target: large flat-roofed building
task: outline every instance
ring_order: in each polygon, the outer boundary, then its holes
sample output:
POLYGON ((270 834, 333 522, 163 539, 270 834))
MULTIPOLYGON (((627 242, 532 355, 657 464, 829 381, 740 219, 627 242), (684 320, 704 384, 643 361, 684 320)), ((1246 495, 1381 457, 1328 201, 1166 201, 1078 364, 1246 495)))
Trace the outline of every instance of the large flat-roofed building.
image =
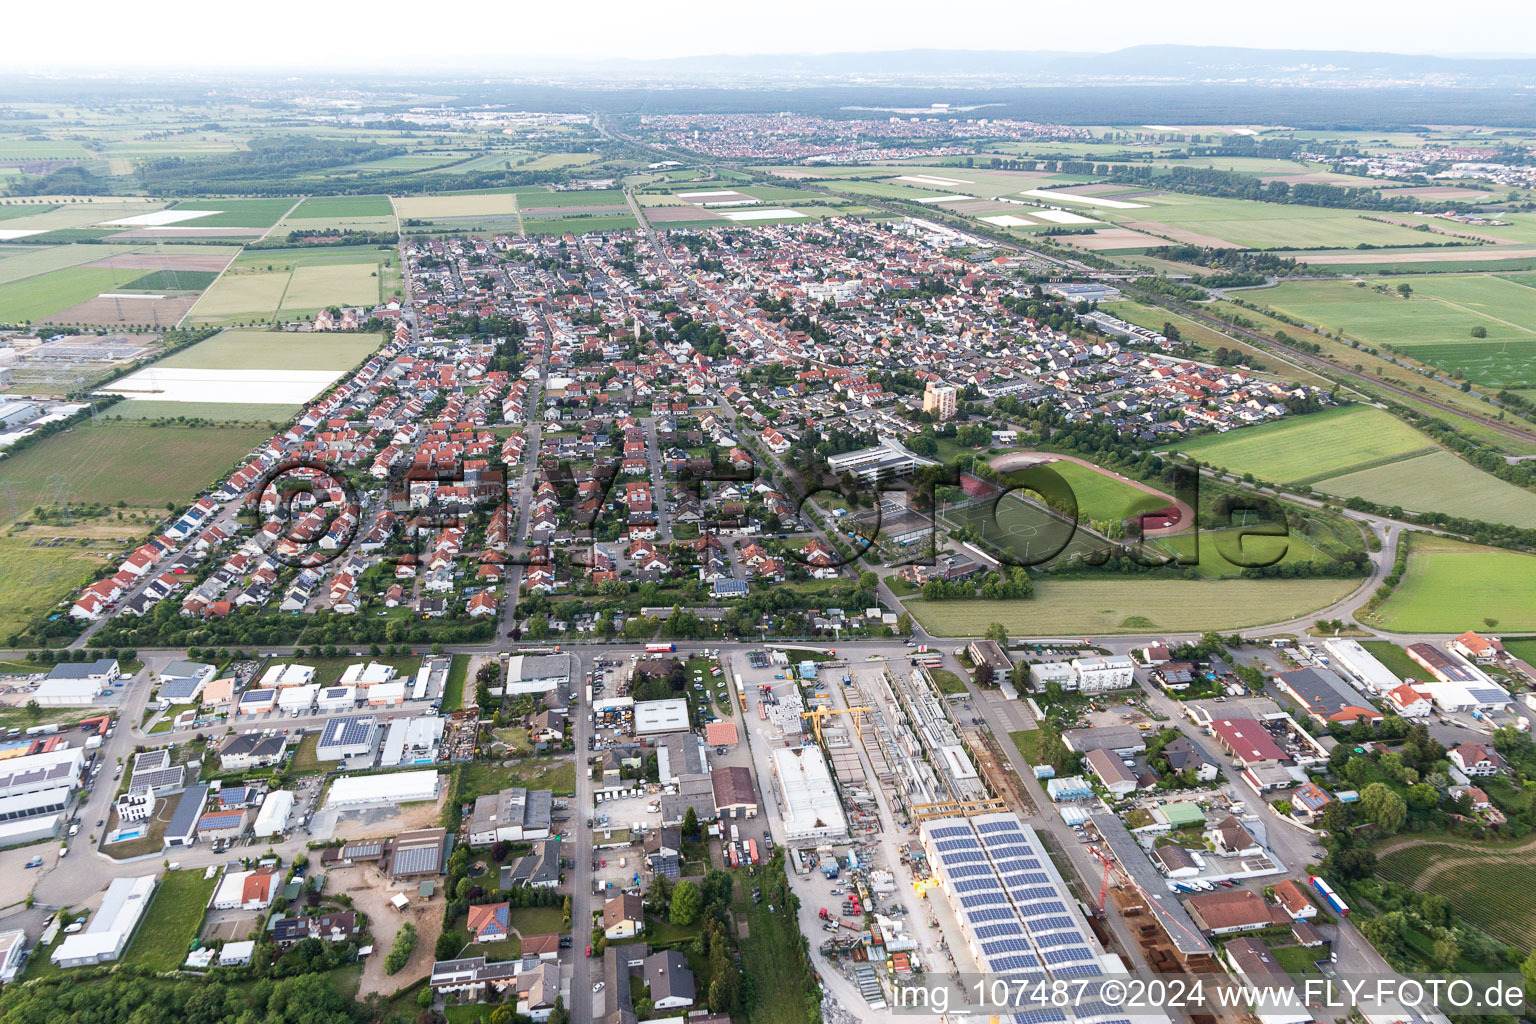
POLYGON ((12 758, 0 763, 0 846, 23 842, 53 834, 57 826, 57 816, 68 807, 73 791, 80 785, 85 756, 81 748, 64 748, 43 753, 12 758))
MULTIPOLYGON (((1166 892, 1166 881, 1148 857, 1145 849, 1117 815, 1106 812, 1092 814, 1092 821, 1101 838, 1113 853, 1116 860, 1140 891, 1149 912, 1182 958, 1198 957, 1202 958, 1212 956, 1215 948, 1198 929, 1178 899, 1166 892)), ((1184 821, 1184 817, 1169 815, 1174 821, 1184 821)), ((1197 809, 1193 817, 1203 820, 1197 809)))
POLYGON ((498 841, 529 841, 549 838, 551 829, 553 796, 552 790, 530 790, 520 787, 512 787, 478 797, 473 807, 469 836, 472 845, 485 845, 498 841))
POLYGON ((1328 652, 1335 665, 1361 684, 1373 695, 1385 694, 1399 685, 1401 680, 1356 640, 1338 638, 1323 641, 1323 646, 1328 652))
POLYGON ((1405 651, 1411 659, 1426 670, 1433 679, 1441 682, 1480 683, 1487 681, 1487 677, 1480 669, 1448 652, 1441 650, 1432 643, 1421 642, 1408 645, 1405 651))
POLYGON ((965 818, 942 818, 921 823, 920 839, 930 867, 957 918, 967 948, 984 974, 1071 977, 1090 977, 1102 973, 1102 949, 1034 830, 1010 812, 965 818))
POLYGON ((688 703, 683 697, 659 700, 639 701, 634 704, 634 731, 637 736, 688 730, 690 726, 688 703))
POLYGON ((402 803, 435 800, 438 794, 439 773, 435 771, 411 771, 368 776, 348 776, 339 778, 332 783, 326 806, 342 807, 382 803, 402 803))
POLYGON ((1012 671, 1013 663, 1001 646, 994 640, 978 640, 970 643, 966 649, 973 663, 978 667, 985 665, 992 670, 994 680, 1000 682, 1012 671))
POLYGON ((316 757, 320 760, 343 760, 364 755, 373 752, 375 740, 376 720, 372 715, 356 715, 328 719, 316 745, 316 757))
POLYGON ((1275 678, 1277 686, 1296 701, 1308 714, 1321 723, 1341 722, 1348 723, 1362 718, 1375 722, 1383 717, 1366 699, 1351 688, 1336 674, 1326 669, 1307 667, 1277 674, 1275 678))
POLYGON ((564 655, 515 655, 507 662, 506 687, 507 693, 528 693, 549 692, 567 685, 570 680, 570 659, 564 655))
POLYGON ((58 967, 73 967, 110 962, 120 957, 148 905, 156 884, 155 875, 115 878, 108 886, 101 905, 85 929, 77 934, 67 936, 53 951, 49 958, 58 967))
POLYGON ((894 438, 882 437, 878 445, 856 451, 830 456, 827 460, 829 472, 840 477, 847 472, 867 484, 912 474, 917 467, 937 465, 935 461, 922 457, 911 451, 894 438))
POLYGON ((158 690, 160 699, 176 703, 195 702, 205 686, 215 678, 216 669, 214 665, 183 660, 175 660, 166 665, 159 673, 160 685, 158 690))
POLYGON ((787 842, 824 841, 847 836, 847 825, 838 794, 820 748, 812 746, 774 748, 772 757, 787 842))

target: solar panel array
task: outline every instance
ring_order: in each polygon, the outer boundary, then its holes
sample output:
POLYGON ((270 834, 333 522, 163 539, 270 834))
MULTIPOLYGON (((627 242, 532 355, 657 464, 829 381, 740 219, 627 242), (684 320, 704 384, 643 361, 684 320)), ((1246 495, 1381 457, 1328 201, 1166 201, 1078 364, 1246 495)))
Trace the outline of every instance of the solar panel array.
MULTIPOLYGON (((1020 974, 1045 978, 1089 979, 1103 975, 1095 942, 1032 829, 1027 829, 1014 814, 1000 814, 938 823, 929 833, 938 872, 959 905, 959 913, 979 953, 980 967, 985 974, 1020 974)), ((1122 1011, 1091 1003, 1072 1009, 1071 1020, 1096 1024, 1125 1024, 1122 1011)), ((1040 1007, 1007 1016, 1013 1024, 1066 1024, 1069 1015, 1057 1007, 1040 1007)))
POLYGON ((318 745, 322 747, 336 745, 351 746, 369 741, 375 720, 370 716, 350 716, 330 719, 327 723, 318 745))

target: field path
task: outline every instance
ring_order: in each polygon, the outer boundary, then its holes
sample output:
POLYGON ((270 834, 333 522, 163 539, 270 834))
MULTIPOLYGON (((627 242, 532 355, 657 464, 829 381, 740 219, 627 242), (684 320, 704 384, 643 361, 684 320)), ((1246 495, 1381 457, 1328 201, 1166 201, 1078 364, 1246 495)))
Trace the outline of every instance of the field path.
POLYGON ((1145 537, 1165 536, 1185 531, 1194 521, 1194 512, 1185 502, 1148 485, 1103 468, 1078 457, 1047 452, 1014 452, 994 458, 989 465, 998 472, 1008 472, 1051 461, 1064 461, 1071 462, 1092 470, 1131 487, 1164 500, 1179 510, 1180 517, 1177 523, 1168 527, 1144 530, 1145 537))
POLYGON ((1478 316, 1484 317, 1493 321, 1516 329, 1524 333, 1536 335, 1536 332, 1525 326, 1500 318, 1489 313, 1456 303, 1442 297, 1430 295, 1434 300, 1456 309, 1478 316))
POLYGON ((256 241, 262 241, 266 239, 277 226, 285 221, 292 216, 294 212, 305 200, 308 196, 300 196, 287 211, 264 232, 256 241))
POLYGON ((213 281, 208 284, 198 296, 197 300, 191 305, 177 322, 175 326, 179 329, 193 313, 204 297, 219 281, 230 268, 238 257, 245 251, 242 246, 232 253, 225 265, 219 272, 213 281))

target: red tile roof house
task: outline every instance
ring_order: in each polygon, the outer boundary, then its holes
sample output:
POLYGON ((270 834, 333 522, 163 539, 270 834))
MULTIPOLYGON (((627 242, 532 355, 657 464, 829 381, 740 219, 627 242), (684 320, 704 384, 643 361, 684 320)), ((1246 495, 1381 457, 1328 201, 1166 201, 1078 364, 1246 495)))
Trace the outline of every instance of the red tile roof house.
POLYGON ((468 908, 467 917, 467 926, 473 942, 493 942, 502 940, 508 937, 510 924, 510 906, 506 901, 501 903, 473 905, 468 908))

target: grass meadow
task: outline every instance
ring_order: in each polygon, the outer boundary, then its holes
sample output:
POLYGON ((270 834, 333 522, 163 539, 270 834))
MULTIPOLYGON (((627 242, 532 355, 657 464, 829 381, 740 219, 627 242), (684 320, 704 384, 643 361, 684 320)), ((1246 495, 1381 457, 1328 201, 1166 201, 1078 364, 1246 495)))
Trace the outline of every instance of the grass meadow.
POLYGON ((904 607, 932 634, 946 636, 980 635, 989 622, 1001 622, 1011 635, 1032 636, 1061 635, 1082 636, 1125 632, 1231 630, 1303 617, 1344 597, 1359 584, 1359 580, 1140 580, 1131 578, 1106 580, 1037 580, 1035 597, 1027 600, 1007 601, 964 600, 932 602, 921 599, 907 600, 904 607))
POLYGON ((1382 628, 1405 633, 1450 632, 1481 623, 1484 618, 1494 618, 1502 630, 1536 630, 1536 556, 1430 536, 1414 536, 1403 581, 1372 616, 1382 628))
POLYGON ((1364 406, 1344 406, 1306 415, 1288 416, 1276 422, 1188 438, 1174 444, 1171 449, 1212 465, 1240 473, 1252 472, 1258 479, 1285 483, 1323 478, 1375 462, 1432 448, 1428 438, 1384 411, 1364 406))
POLYGON ((1429 511, 1528 528, 1536 528, 1536 494, 1483 472, 1447 450, 1437 451, 1325 479, 1314 485, 1318 490, 1345 498, 1358 496, 1387 507, 1397 506, 1414 512, 1429 511))

